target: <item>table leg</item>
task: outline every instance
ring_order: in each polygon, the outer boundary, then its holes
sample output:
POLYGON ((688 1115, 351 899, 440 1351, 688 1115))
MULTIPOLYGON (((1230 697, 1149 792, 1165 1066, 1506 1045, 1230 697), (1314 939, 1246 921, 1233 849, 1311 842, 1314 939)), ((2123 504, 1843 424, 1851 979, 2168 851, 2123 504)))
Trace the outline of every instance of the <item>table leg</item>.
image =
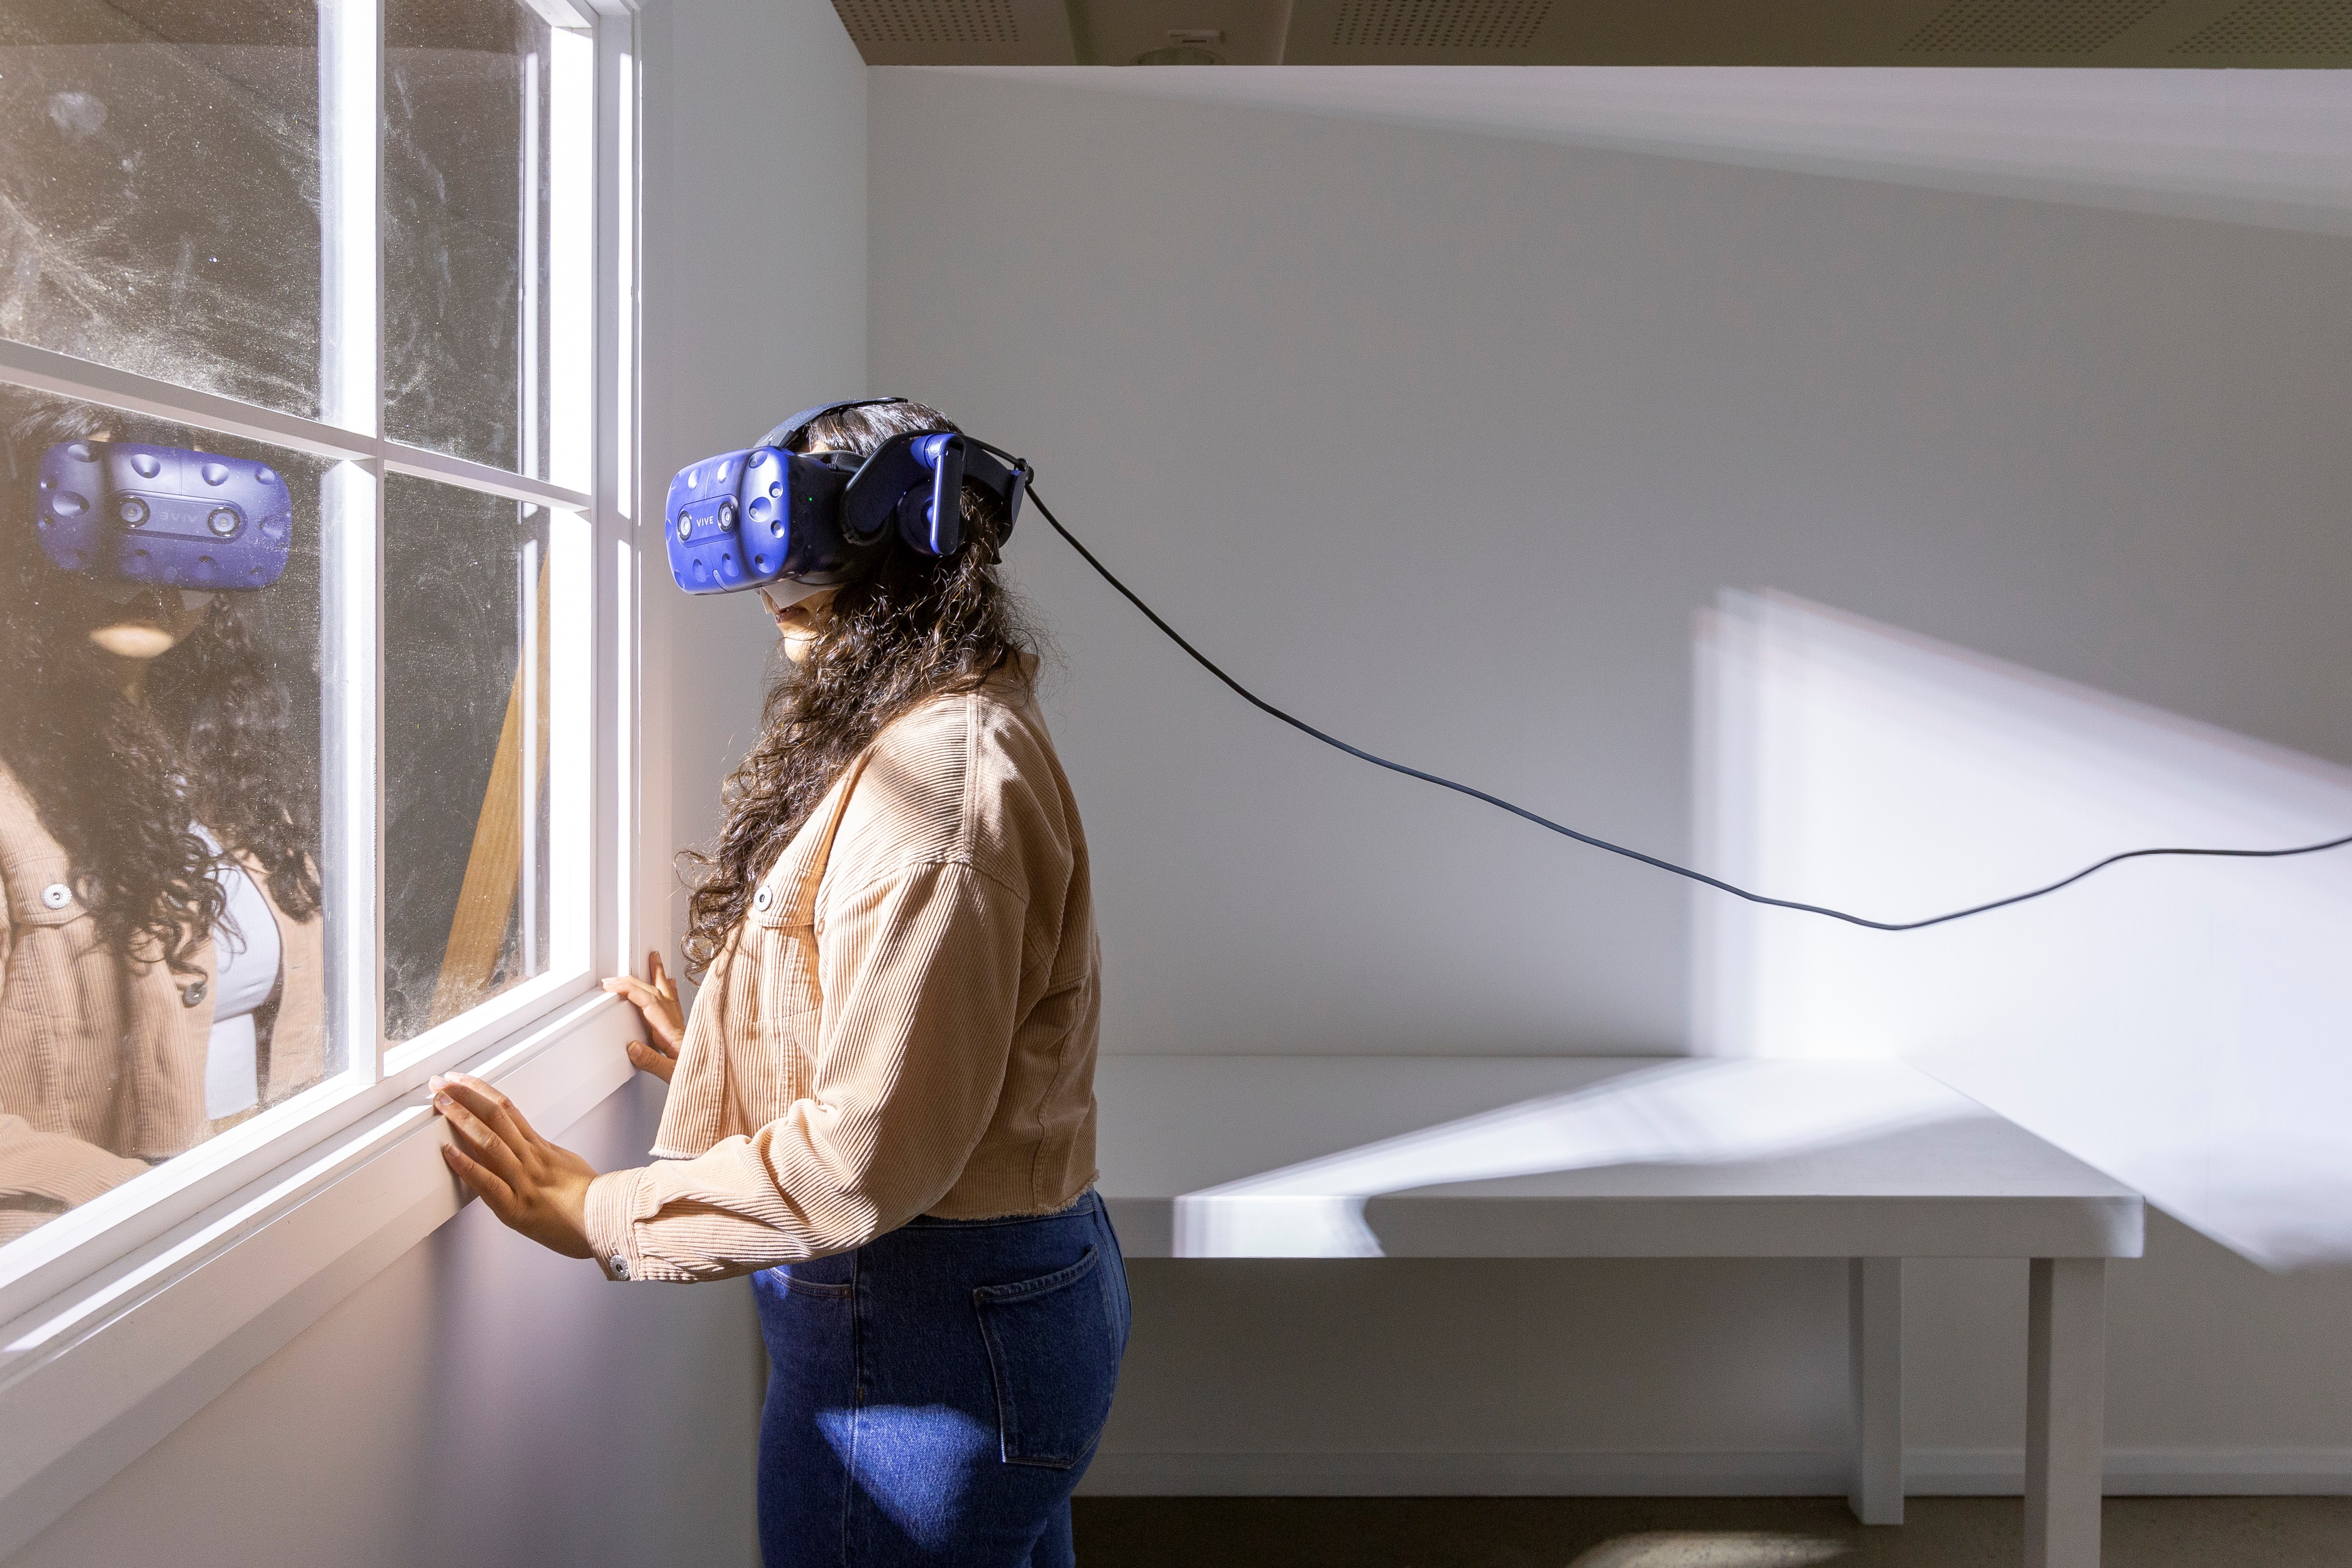
POLYGON ((1849 1504, 1864 1524, 1898 1525, 1903 1522, 1905 1496, 1902 1395, 1902 1287, 1904 1261, 1901 1258, 1856 1258, 1850 1260, 1849 1322, 1854 1468, 1849 1504))
POLYGON ((2037 1259, 2031 1263, 2029 1309, 2029 1372, 2025 1507, 2025 1562, 2028 1568, 2095 1568, 2100 1561, 2104 1457, 2105 1260, 2037 1259))

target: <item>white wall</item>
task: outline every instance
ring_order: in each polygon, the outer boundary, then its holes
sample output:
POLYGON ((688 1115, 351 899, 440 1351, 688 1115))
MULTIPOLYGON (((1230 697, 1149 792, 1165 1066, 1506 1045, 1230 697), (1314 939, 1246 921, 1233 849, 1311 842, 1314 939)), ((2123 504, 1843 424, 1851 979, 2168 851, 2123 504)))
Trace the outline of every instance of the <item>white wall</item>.
MULTIPOLYGON (((158 1560, 203 1568, 305 1563, 351 1568, 508 1568, 520 1563, 754 1563, 751 1440, 758 1403, 754 1322, 743 1289, 610 1288, 585 1265, 524 1244, 474 1203, 213 1401, 9 1560, 10 1568, 82 1568, 158 1560)), ((566 1141, 604 1167, 641 1159, 660 1106, 657 1086, 641 1078, 569 1132, 566 1141)))
MULTIPOLYGON (((1061 83, 878 69, 870 83, 873 378, 1036 460, 1042 494, 1128 580, 1245 682, 1349 738, 1669 856, 1689 845, 1694 614, 1725 585, 1776 588, 2335 760, 2352 761, 2352 444, 2351 244, 2336 238, 1071 88, 1061 83)), ((1107 955, 1107 1051, 1676 1052, 1687 1047, 1690 902, 1680 884, 1329 754, 1239 706, 1150 631, 1033 517, 1009 553, 1066 654, 1048 706, 1088 820, 1107 955)), ((1667 1453, 1715 1449, 1707 1484, 1820 1482, 1843 1439, 1842 1274, 1831 1265, 1139 1265, 1138 1333, 1097 1488, 1465 1490, 1671 1479, 1667 1453)), ((2117 1268, 2110 1441, 2146 1486, 2238 1468, 2352 1476, 2352 1284, 2270 1276, 2159 1218, 2147 1260, 2117 1268)), ((1914 1464, 1955 1487, 1998 1481, 2022 1439, 2022 1268, 1916 1267, 1910 1293, 1914 1464)))
MULTIPOLYGON (((347 1299, 9 1559, 11 1568, 155 1562, 238 1568, 283 1563, 369 1565, 754 1563, 752 1489, 761 1355, 746 1287, 612 1287, 586 1264, 553 1257, 511 1236, 476 1204, 347 1299)), ((865 68, 824 0, 657 0, 640 17, 645 69, 644 473, 655 510, 676 466, 730 440, 751 438, 799 404, 865 387, 865 68), (828 202, 743 203, 742 191, 819 184, 828 202), (773 311, 789 289, 823 298, 824 308, 773 311)), ((668 852, 716 825, 717 784, 754 729, 770 630, 745 604, 685 605, 669 586, 656 538, 647 584, 645 929, 670 934, 680 914, 668 852)), ((642 1162, 660 1111, 658 1086, 641 1077, 562 1135, 604 1169, 642 1162)))

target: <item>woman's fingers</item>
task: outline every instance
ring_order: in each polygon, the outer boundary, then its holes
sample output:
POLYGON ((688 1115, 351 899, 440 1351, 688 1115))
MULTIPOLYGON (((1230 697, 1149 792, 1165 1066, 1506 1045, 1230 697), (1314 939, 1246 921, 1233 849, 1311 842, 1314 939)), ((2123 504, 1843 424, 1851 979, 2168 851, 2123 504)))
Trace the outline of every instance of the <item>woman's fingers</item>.
POLYGON ((678 1028, 677 1005, 674 998, 666 998, 644 982, 632 978, 624 983, 605 982, 605 988, 624 997, 638 1009, 649 1030, 667 1036, 677 1034, 678 1028))
POLYGON ((511 1181, 516 1179, 507 1162, 518 1166, 534 1161, 541 1142, 502 1093, 478 1080, 462 1074, 435 1080, 435 1086, 445 1117, 466 1133, 477 1156, 511 1181))
POLYGON ((659 1037, 673 1052, 683 1033, 683 1019, 677 1001, 675 982, 662 968, 657 953, 649 959, 652 981, 640 980, 629 975, 606 977, 600 984, 607 993, 620 995, 638 1009, 649 1033, 659 1037))
POLYGON ((605 977, 600 983, 603 989, 609 993, 622 996, 642 1010, 658 1003, 658 994, 646 983, 628 975, 605 977))
POLYGON ((652 991, 658 1002, 658 1012, 648 1015, 648 1028, 662 1036, 673 1051, 682 1037, 684 1022, 675 979, 668 973, 656 949, 648 956, 648 973, 652 991))
POLYGON ((520 1156, 536 1152, 544 1142, 504 1093, 484 1081, 467 1074, 450 1074, 441 1081, 443 1091, 457 1099, 492 1129, 520 1156))
POLYGON ((485 1127, 496 1132, 491 1121, 497 1106, 477 1085, 480 1082, 461 1074, 437 1075, 429 1081, 428 1087, 435 1094, 436 1105, 441 1106, 446 1116, 453 1106, 469 1114, 485 1127))
POLYGON ((465 1185, 479 1196, 501 1221, 510 1223, 515 1207, 514 1195, 510 1186, 455 1144, 443 1145, 445 1162, 465 1185))
POLYGON ((520 1181, 524 1174, 520 1154, 462 1103, 445 1094, 436 1103, 464 1153, 478 1165, 488 1170, 509 1186, 520 1181))
POLYGON ((678 1051, 674 986, 667 997, 659 988, 668 985, 656 952, 648 960, 654 982, 641 981, 633 977, 613 977, 601 982, 605 991, 623 996, 639 1009, 648 1038, 627 1046, 628 1058, 635 1066, 670 1082, 678 1051))
POLYGON ((675 1066, 678 1054, 677 1049, 656 1036, 648 1040, 631 1042, 632 1060, 636 1060, 634 1053, 642 1051, 655 1063, 665 1069, 675 1066))
POLYGON ((449 1125, 454 1141, 444 1148, 444 1158, 453 1171, 480 1196, 502 1222, 554 1250, 577 1258, 592 1255, 585 1229, 586 1196, 596 1172, 586 1160, 540 1137, 519 1109, 499 1090, 471 1075, 454 1074, 431 1080, 435 1107, 449 1125))

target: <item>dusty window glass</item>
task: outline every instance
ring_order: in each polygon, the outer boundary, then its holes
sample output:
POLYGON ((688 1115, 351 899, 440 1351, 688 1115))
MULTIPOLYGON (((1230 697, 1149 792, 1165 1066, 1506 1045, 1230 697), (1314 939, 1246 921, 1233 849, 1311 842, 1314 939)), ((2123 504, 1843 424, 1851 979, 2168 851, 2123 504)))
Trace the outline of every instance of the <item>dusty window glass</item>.
POLYGON ((401 441, 544 478, 569 465, 570 410, 582 392, 585 290, 573 301, 570 267, 555 253, 585 266, 586 160, 591 154, 585 36, 562 34, 514 0, 389 0, 384 11, 385 434, 401 441))
POLYGON ((0 336, 306 415, 318 409, 320 271, 317 11, 308 0, 11 0, 0 9, 0 336))
POLYGON ((548 968, 583 894, 571 883, 583 860, 577 841, 559 836, 578 772, 564 766, 579 737, 572 685, 582 674, 565 596, 569 559, 556 520, 544 509, 415 478, 392 477, 385 490, 386 595, 384 610, 385 1001, 388 1040, 404 1040, 548 968))
POLYGON ((287 452, 0 386, 0 851, 9 938, 0 952, 0 1242, 16 1237, 341 1070, 346 1050, 325 1031, 320 797, 319 495, 324 464, 287 452))

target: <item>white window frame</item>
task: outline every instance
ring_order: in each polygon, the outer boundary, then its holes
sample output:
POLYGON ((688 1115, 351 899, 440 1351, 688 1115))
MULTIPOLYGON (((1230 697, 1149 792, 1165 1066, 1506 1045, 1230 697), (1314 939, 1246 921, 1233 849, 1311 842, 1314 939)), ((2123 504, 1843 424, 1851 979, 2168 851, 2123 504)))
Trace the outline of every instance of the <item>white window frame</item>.
POLYGON ((636 527, 639 75, 635 0, 525 0, 551 26, 583 40, 593 90, 593 147, 560 170, 556 203, 586 201, 593 251, 554 257, 551 291, 585 299, 589 339, 548 378, 580 416, 559 421, 547 467, 564 483, 443 455, 381 434, 382 0, 320 0, 321 195, 323 245, 321 417, 308 419, 0 339, 0 382, 328 458, 321 570, 325 840, 331 903, 328 1026, 349 1047, 346 1069, 315 1087, 37 1228, 0 1253, 0 1558, 5 1558, 331 1305, 455 1213, 463 1197, 437 1155, 447 1135, 425 1102, 430 1075, 459 1068, 498 1082, 542 1128, 562 1128, 625 1082, 634 1011, 596 988, 598 975, 626 970, 638 946, 640 555, 636 527), (381 562, 383 479, 395 473, 537 505, 572 530, 578 633, 590 652, 572 763, 588 772, 584 831, 593 847, 581 961, 535 976, 403 1043, 385 1043, 383 1006, 381 562))

